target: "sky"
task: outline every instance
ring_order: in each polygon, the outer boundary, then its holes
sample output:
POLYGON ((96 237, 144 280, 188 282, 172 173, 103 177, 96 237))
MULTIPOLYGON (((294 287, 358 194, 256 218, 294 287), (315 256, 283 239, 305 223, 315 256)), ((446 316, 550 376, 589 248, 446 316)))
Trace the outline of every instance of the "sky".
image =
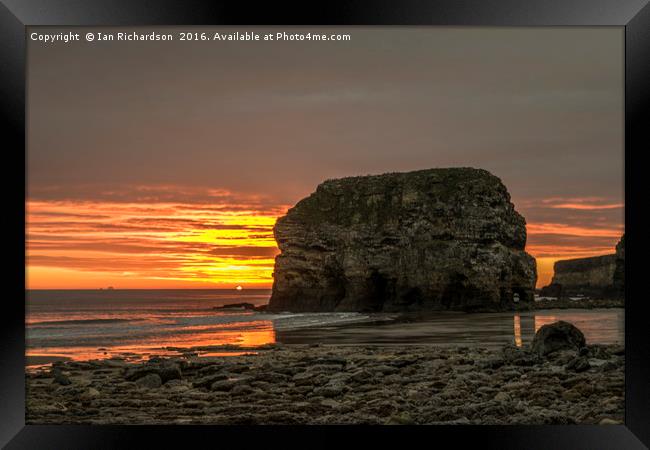
MULTIPOLYGON (((179 42, 85 42, 86 31, 129 32, 135 29, 36 28, 29 29, 43 33, 79 32, 83 40, 69 43, 28 41, 27 218, 27 287, 32 289, 159 288, 194 288, 271 287, 276 246, 271 232, 275 220, 327 178, 443 167, 467 166, 487 169, 502 179, 517 210, 527 219, 527 251, 538 259, 538 287, 549 283, 555 260, 611 253, 624 230, 623 28, 602 28, 292 27, 191 27, 193 32, 317 32, 350 34, 350 41, 318 42, 179 42)), ((169 27, 137 30, 176 33, 189 30, 169 27)))

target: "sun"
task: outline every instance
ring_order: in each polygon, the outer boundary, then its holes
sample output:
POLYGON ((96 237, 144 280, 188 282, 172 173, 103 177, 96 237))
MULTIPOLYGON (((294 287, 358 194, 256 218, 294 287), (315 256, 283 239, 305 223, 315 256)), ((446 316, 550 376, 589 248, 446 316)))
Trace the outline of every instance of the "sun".
POLYGON ((239 291, 243 290, 243 287, 241 285, 237 285, 235 289, 239 291))

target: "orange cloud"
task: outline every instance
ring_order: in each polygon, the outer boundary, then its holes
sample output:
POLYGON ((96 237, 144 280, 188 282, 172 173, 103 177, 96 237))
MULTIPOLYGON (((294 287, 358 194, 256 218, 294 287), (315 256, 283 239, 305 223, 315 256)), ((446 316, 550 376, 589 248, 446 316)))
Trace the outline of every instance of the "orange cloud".
POLYGON ((589 257, 613 253, 616 244, 624 232, 623 213, 624 203, 600 197, 555 197, 551 198, 523 200, 517 203, 527 220, 527 232, 528 236, 526 250, 537 259, 538 279, 537 286, 541 287, 549 283, 553 275, 553 265, 557 260, 589 257))
POLYGON ((581 237, 585 236, 592 237, 619 237, 622 235, 624 228, 622 225, 614 227, 600 228, 596 227, 592 228, 575 226, 558 223, 531 223, 527 225, 527 231, 529 235, 540 234, 554 234, 576 236, 581 237))
POLYGON ((592 204, 570 203, 563 203, 559 204, 551 205, 551 208, 560 209, 565 209, 588 210, 597 210, 616 209, 620 209, 624 207, 624 205, 620 203, 599 205, 592 204))
POLYGON ((285 213, 289 206, 261 203, 257 197, 249 199, 239 196, 237 205, 219 204, 218 201, 231 200, 236 197, 224 191, 210 192, 215 202, 201 204, 161 201, 149 203, 106 201, 67 200, 63 201, 32 200, 27 203, 27 288, 97 288, 109 285, 132 288, 179 287, 233 287, 238 284, 253 287, 270 287, 275 256, 278 252, 271 230, 277 217, 285 213))
MULTIPOLYGON (((267 288, 271 286, 274 258, 279 253, 271 230, 277 218, 285 213, 290 205, 278 204, 261 195, 242 195, 219 189, 203 189, 168 186, 137 186, 133 188, 105 189, 97 200, 78 198, 61 199, 35 198, 27 202, 27 288, 96 288, 110 285, 120 288, 164 288, 219 287, 230 288, 238 285, 267 288)), ((619 208, 622 204, 597 198, 552 198, 517 202, 528 222, 528 238, 527 251, 538 260, 538 288, 549 283, 552 276, 553 264, 557 260, 609 254, 625 229, 621 218, 595 216, 596 211, 619 208)))

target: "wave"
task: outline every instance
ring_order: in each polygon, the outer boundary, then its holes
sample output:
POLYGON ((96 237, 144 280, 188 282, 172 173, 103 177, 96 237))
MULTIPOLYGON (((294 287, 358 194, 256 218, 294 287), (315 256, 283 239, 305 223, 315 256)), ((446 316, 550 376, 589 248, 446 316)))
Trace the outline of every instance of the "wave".
POLYGON ((354 312, 345 312, 341 313, 295 313, 268 315, 266 317, 273 321, 275 330, 286 330, 311 327, 334 326, 349 323, 365 322, 371 319, 370 315, 354 312))

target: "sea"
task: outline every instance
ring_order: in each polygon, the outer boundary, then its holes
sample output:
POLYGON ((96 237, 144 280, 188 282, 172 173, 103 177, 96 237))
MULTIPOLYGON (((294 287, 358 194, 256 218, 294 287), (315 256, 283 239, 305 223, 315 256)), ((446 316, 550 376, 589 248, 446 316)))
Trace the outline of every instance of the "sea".
POLYGON ((605 309, 572 309, 470 314, 454 312, 431 313, 406 318, 401 314, 340 312, 330 313, 269 313, 240 308, 221 309, 224 305, 246 303, 259 306, 267 304, 272 291, 255 289, 233 290, 201 289, 173 290, 137 290, 103 289, 99 290, 28 290, 26 294, 26 347, 27 365, 42 365, 57 359, 87 360, 119 357, 128 360, 139 360, 157 356, 192 354, 199 356, 225 356, 253 352, 256 348, 276 342, 290 344, 300 343, 389 345, 394 344, 474 345, 493 346, 510 343, 521 346, 531 341, 536 330, 543 325, 558 320, 570 321, 583 331, 588 343, 624 343, 624 312, 623 308, 605 309))

